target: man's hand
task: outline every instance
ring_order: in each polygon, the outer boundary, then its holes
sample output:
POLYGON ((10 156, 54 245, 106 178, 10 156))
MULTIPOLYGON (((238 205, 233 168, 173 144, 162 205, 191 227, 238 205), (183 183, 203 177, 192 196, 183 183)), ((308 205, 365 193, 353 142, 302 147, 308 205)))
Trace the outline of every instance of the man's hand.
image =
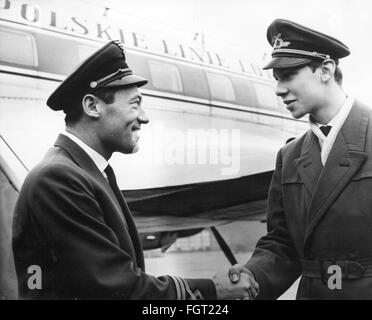
POLYGON ((224 300, 240 299, 253 300, 257 296, 259 288, 257 283, 254 279, 253 275, 248 269, 244 267, 239 265, 234 265, 230 270, 222 269, 215 274, 212 279, 215 283, 217 295, 217 299, 224 300), (231 269, 234 275, 234 281, 231 280, 231 269))
POLYGON ((231 282, 234 283, 238 283, 242 275, 243 274, 244 274, 248 275, 251 286, 248 290, 250 298, 251 299, 255 299, 259 293, 259 286, 254 277, 253 273, 247 268, 243 265, 239 264, 236 264, 229 269, 229 277, 231 282))

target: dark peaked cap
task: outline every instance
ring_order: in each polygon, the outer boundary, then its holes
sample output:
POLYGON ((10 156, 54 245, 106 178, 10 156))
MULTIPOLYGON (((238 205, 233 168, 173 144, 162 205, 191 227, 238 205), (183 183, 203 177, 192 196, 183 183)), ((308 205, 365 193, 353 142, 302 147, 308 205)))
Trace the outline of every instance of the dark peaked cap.
POLYGON ((128 66, 125 59, 124 47, 120 41, 111 41, 93 54, 84 61, 64 80, 50 96, 47 101, 47 105, 54 110, 63 110, 67 113, 82 99, 85 94, 90 93, 99 88, 113 86, 124 86, 135 85, 138 87, 145 85, 148 81, 140 76, 133 75, 132 71, 128 66))
POLYGON ((307 64, 313 61, 322 61, 330 58, 337 62, 341 58, 348 56, 350 52, 348 47, 340 41, 334 38, 296 23, 287 20, 277 19, 272 22, 268 28, 267 33, 267 40, 273 48, 272 55, 272 60, 262 69, 299 67, 307 64))

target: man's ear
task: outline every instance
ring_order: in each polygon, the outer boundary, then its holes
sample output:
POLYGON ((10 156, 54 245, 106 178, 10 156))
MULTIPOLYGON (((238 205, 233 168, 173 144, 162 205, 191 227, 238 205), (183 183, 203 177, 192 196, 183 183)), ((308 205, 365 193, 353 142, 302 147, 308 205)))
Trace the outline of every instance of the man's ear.
POLYGON ((321 78, 322 82, 326 82, 333 77, 336 69, 336 64, 334 60, 330 59, 327 59, 323 61, 321 65, 321 78))
POLYGON ((99 109, 101 108, 99 99, 95 96, 91 94, 87 94, 83 97, 82 102, 82 107, 84 112, 88 117, 95 118, 99 118, 101 110, 99 109))

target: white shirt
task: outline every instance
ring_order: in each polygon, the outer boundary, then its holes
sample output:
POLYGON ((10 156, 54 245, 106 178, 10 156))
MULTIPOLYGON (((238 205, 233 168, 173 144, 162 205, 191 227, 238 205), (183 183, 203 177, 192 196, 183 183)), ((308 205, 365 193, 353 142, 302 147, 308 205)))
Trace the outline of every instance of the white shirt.
POLYGON ((101 155, 77 137, 74 135, 66 131, 65 131, 61 133, 66 136, 72 140, 80 146, 88 155, 92 160, 97 167, 104 176, 106 179, 106 175, 104 171, 109 164, 107 160, 101 155))
POLYGON ((321 161, 324 166, 338 134, 346 119, 349 114, 351 109, 354 102, 354 98, 350 96, 347 96, 346 100, 335 117, 326 124, 328 126, 332 127, 327 137, 323 133, 319 128, 324 125, 314 122, 310 116, 309 118, 310 128, 317 137, 318 139, 321 151, 321 161))

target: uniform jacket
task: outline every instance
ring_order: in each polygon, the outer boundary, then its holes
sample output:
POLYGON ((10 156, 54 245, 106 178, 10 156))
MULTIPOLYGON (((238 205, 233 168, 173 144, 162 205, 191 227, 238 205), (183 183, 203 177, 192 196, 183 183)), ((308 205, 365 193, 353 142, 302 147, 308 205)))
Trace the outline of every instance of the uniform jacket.
MULTIPOLYGON (((304 271, 303 261, 311 261, 318 263, 344 261, 368 261, 372 259, 372 110, 358 102, 355 102, 336 139, 323 168, 320 158, 320 150, 317 138, 310 130, 299 138, 287 144, 279 151, 269 193, 267 223, 268 233, 260 239, 252 256, 246 265, 254 274, 260 286, 260 299, 274 299, 281 295, 304 271)), ((372 277, 368 275, 357 279, 342 278, 342 288, 330 290, 325 280, 305 276, 301 278, 297 295, 297 299, 372 299, 372 277)))
MULTIPOLYGON (((125 202, 119 203, 107 181, 91 159, 77 144, 64 135, 60 135, 54 146, 47 154, 40 164, 33 169, 25 180, 16 205, 13 227, 13 248, 21 298, 76 299, 176 299, 177 295, 174 281, 168 276, 156 277, 146 274, 141 243, 131 213, 125 202), (26 272, 31 265, 40 266, 42 273, 42 288, 30 290, 28 284, 31 274, 26 272)), ((198 289, 206 299, 215 299, 215 289, 212 280, 206 279, 187 280, 191 287, 198 289)))

